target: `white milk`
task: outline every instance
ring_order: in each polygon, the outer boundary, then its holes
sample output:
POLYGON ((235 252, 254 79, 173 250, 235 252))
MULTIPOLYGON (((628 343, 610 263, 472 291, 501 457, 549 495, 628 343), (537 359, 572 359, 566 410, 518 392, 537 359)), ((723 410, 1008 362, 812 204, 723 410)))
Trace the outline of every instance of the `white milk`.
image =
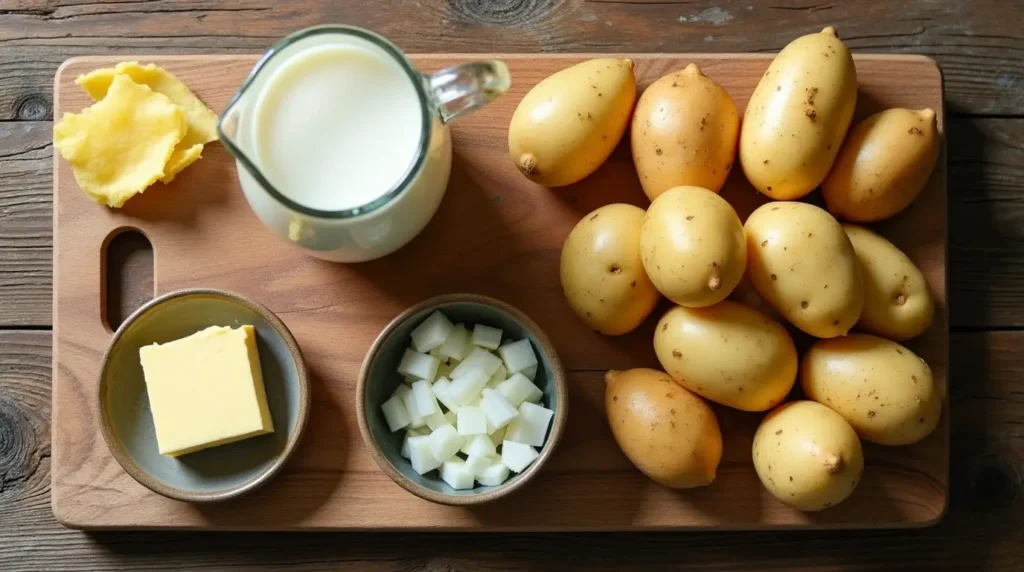
POLYGON ((398 62, 385 54, 356 45, 320 45, 295 53, 278 68, 263 86, 256 103, 252 132, 256 158, 267 179, 283 194, 300 204, 313 209, 332 211, 349 209, 367 204, 385 194, 401 182, 411 167, 420 147, 423 123, 420 99, 408 75, 398 62))

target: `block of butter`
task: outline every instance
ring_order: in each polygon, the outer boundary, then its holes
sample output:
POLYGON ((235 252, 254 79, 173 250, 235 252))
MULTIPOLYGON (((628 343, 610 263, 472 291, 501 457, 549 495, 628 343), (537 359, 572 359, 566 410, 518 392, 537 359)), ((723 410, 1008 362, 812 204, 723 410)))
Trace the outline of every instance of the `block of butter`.
POLYGON ((162 455, 177 456, 259 435, 273 432, 273 425, 267 402, 253 326, 246 325, 236 329, 214 325, 187 337, 163 344, 154 344, 140 348, 139 353, 154 422, 159 451, 162 455))

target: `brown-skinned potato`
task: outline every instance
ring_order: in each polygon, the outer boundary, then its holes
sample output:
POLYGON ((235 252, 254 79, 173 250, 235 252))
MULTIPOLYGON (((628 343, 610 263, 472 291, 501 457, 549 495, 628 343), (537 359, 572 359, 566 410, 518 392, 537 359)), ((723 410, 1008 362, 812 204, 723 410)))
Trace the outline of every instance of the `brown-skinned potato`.
POLYGON ((820 32, 798 38, 786 46, 775 58, 753 92, 746 108, 740 133, 739 156, 742 168, 747 178, 758 191, 776 200, 792 200, 805 196, 816 188, 826 176, 836 158, 853 116, 857 95, 857 78, 852 56, 833 28, 829 27, 820 32))
POLYGON ((838 217, 853 222, 875 222, 891 217, 906 208, 922 191, 933 171, 938 158, 940 145, 936 113, 932 110, 889 109, 867 118, 852 128, 832 169, 822 184, 822 193, 829 211, 838 217))
POLYGON ((762 483, 771 494, 783 502, 804 511, 818 511, 840 503, 852 493, 860 482, 864 467, 864 461, 861 443, 853 429, 840 415, 821 404, 810 401, 795 401, 780 406, 765 417, 755 434, 752 449, 754 467, 762 483))
POLYGON ((652 83, 639 98, 632 122, 631 133, 631 148, 634 162, 643 190, 652 201, 668 189, 679 186, 695 186, 705 188, 717 193, 725 183, 735 158, 739 133, 739 114, 735 104, 724 88, 703 73, 695 63, 669 74, 652 83))
POLYGON ((747 273, 760 296, 797 328, 815 337, 828 338, 845 335, 858 321, 864 305, 863 279, 853 246, 838 222, 823 209, 806 203, 777 201, 765 204, 751 214, 744 225, 747 241, 748 262, 747 273))
POLYGON ((645 214, 639 207, 625 204, 612 204, 599 208, 583 217, 571 231, 563 246, 560 262, 560 277, 564 295, 575 313, 591 328, 605 335, 621 335, 633 330, 649 315, 660 299, 660 295, 644 271, 640 255, 640 234, 645 214))
POLYGON ((617 444, 634 465, 654 481, 671 488, 691 488, 709 485, 714 479, 722 453, 722 438, 716 416, 710 407, 699 397, 676 383, 666 373, 650 369, 633 369, 625 371, 609 371, 606 375, 606 411, 611 429, 617 444))
POLYGON ((508 140, 510 156, 517 168, 526 176, 537 183, 552 187, 568 185, 583 179, 594 171, 606 160, 625 133, 636 98, 636 82, 631 59, 599 58, 583 62, 557 72, 541 81, 525 95, 515 110, 509 127, 508 140))

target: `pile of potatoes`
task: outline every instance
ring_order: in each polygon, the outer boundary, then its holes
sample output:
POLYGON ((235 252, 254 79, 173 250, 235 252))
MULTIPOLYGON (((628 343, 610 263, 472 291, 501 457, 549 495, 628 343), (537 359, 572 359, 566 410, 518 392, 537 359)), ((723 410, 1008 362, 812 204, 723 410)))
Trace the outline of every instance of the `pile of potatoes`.
POLYGON ((897 247, 871 230, 849 223, 870 223, 890 217, 907 207, 925 186, 939 155, 939 136, 933 110, 888 109, 850 128, 858 92, 852 55, 832 28, 794 40, 777 55, 753 92, 742 119, 729 93, 693 64, 653 82, 639 98, 631 60, 607 58, 586 61, 550 76, 525 95, 511 121, 508 144, 513 162, 526 177, 546 186, 570 185, 590 175, 607 159, 629 126, 632 155, 644 192, 652 201, 647 210, 627 204, 608 204, 584 216, 567 237, 561 255, 561 282, 568 304, 588 326, 605 335, 622 335, 640 326, 664 296, 675 304, 656 324, 653 345, 663 370, 639 369, 607 372, 606 411, 615 439, 628 458, 653 480, 675 489, 711 484, 722 453, 722 436, 709 401, 744 411, 767 412, 753 441, 752 461, 763 484, 778 499, 804 511, 818 510, 840 503, 857 487, 864 466, 861 439, 884 445, 906 445, 924 438, 937 426, 943 402, 928 365, 899 342, 921 334, 931 323, 935 305, 923 273, 897 247), (758 191, 772 199, 742 222, 731 205, 718 195, 737 158, 745 176, 758 191), (783 321, 818 339, 801 358, 783 321), (820 186, 827 210, 799 200, 820 186), (785 403, 799 375, 803 398, 785 403))

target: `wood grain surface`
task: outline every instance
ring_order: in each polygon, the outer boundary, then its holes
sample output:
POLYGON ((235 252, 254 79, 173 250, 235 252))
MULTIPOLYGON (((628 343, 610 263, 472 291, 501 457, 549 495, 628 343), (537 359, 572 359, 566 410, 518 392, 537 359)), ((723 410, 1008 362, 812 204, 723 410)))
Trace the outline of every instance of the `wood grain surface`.
MULTIPOLYGON (((55 294, 53 507, 59 521, 85 528, 190 527, 229 529, 310 529, 620 530, 665 528, 854 527, 900 527, 933 524, 944 512, 948 487, 948 426, 945 421, 928 439, 908 448, 868 447, 865 475, 852 500, 822 513, 806 514, 775 501, 760 484, 750 462, 751 437, 761 416, 718 409, 726 449, 713 486, 681 493, 655 485, 633 468, 617 448, 604 422, 602 371, 657 366, 651 347, 653 316, 634 334, 610 339, 588 330, 565 304, 557 276, 560 245, 581 216, 612 201, 647 205, 625 142, 597 173, 577 184, 554 192, 529 182, 511 165, 506 152, 507 127, 519 99, 538 81, 586 56, 496 56, 509 64, 514 87, 494 104, 451 126, 455 159, 452 179, 439 212, 421 236, 394 255, 366 264, 338 265, 312 259, 270 234, 249 210, 238 186, 232 158, 217 145, 170 186, 156 186, 119 209, 98 208, 82 194, 65 162, 55 162, 55 294), (196 507, 162 498, 133 481, 112 458, 99 435, 96 383, 99 361, 109 339, 102 274, 105 245, 126 228, 140 230, 154 246, 156 294, 189 287, 215 287, 237 291, 264 303, 287 323, 306 355, 314 383, 311 419, 301 448, 280 476, 249 498, 210 507, 196 507), (536 481, 513 498, 475 509, 436 506, 407 494, 380 472, 366 453, 355 424, 354 385, 364 354, 383 326, 409 305, 434 295, 462 291, 484 294, 512 303, 533 318, 550 337, 570 373, 571 411, 564 441, 536 481)), ((938 317, 927 333, 909 345, 931 364, 941 393, 945 394, 948 336, 945 306, 946 204, 944 160, 939 163, 926 189, 910 209, 878 227, 924 271, 937 303, 938 317)), ((858 56, 858 119, 890 106, 940 110, 939 129, 943 130, 940 72, 926 57, 858 56)), ((768 56, 634 55, 638 89, 692 61, 729 91, 741 110, 770 61, 768 56)), ((247 56, 184 56, 169 58, 140 57, 171 70, 216 111, 221 111, 256 61, 247 56)), ((117 63, 118 57, 84 57, 67 62, 56 76, 57 115, 89 105, 89 99, 73 81, 78 75, 117 63)), ((764 201, 737 171, 722 192, 743 218, 764 201)), ((465 56, 413 56, 424 72, 441 69, 467 60, 465 56)))
MULTIPOLYGON (((397 2, 247 1, 227 5, 208 1, 88 2, 65 0, 19 0, 0 3, 0 122, 0 170, 0 329, 0 404, 0 570, 190 569, 343 570, 802 570, 1024 570, 1024 469, 1021 347, 1024 323, 1024 182, 1023 11, 1017 0, 812 2, 672 1, 494 0, 421 1, 406 9, 397 2), (51 145, 52 75, 69 56, 115 53, 256 53, 302 24, 331 22, 371 26, 412 52, 491 51, 713 52, 778 50, 788 39, 831 23, 860 51, 928 54, 936 58, 944 72, 947 103, 947 148, 950 201, 950 289, 953 358, 951 379, 952 445, 950 511, 940 525, 920 531, 678 534, 498 534, 494 535, 83 533, 60 528, 49 508, 49 429, 51 289, 51 145)), ((132 291, 125 304, 146 298, 145 288, 132 291)))
POLYGON ((0 45, 7 49, 0 71, 19 78, 18 88, 0 82, 0 119, 50 120, 52 73, 63 60, 73 56, 102 53, 256 53, 296 29, 323 23, 347 23, 371 28, 396 41, 408 53, 513 52, 617 52, 716 53, 776 52, 797 36, 835 24, 845 42, 858 53, 878 52, 922 54, 937 58, 944 71, 948 96, 954 113, 1012 114, 1024 104, 1024 43, 1020 35, 1024 19, 1017 0, 965 0, 892 3, 888 0, 859 0, 855 2, 766 2, 693 0, 464 0, 432 1, 378 0, 369 3, 259 0, 247 0, 226 6, 216 1, 85 2, 65 0, 17 0, 4 13, 5 24, 0 30, 0 45))

